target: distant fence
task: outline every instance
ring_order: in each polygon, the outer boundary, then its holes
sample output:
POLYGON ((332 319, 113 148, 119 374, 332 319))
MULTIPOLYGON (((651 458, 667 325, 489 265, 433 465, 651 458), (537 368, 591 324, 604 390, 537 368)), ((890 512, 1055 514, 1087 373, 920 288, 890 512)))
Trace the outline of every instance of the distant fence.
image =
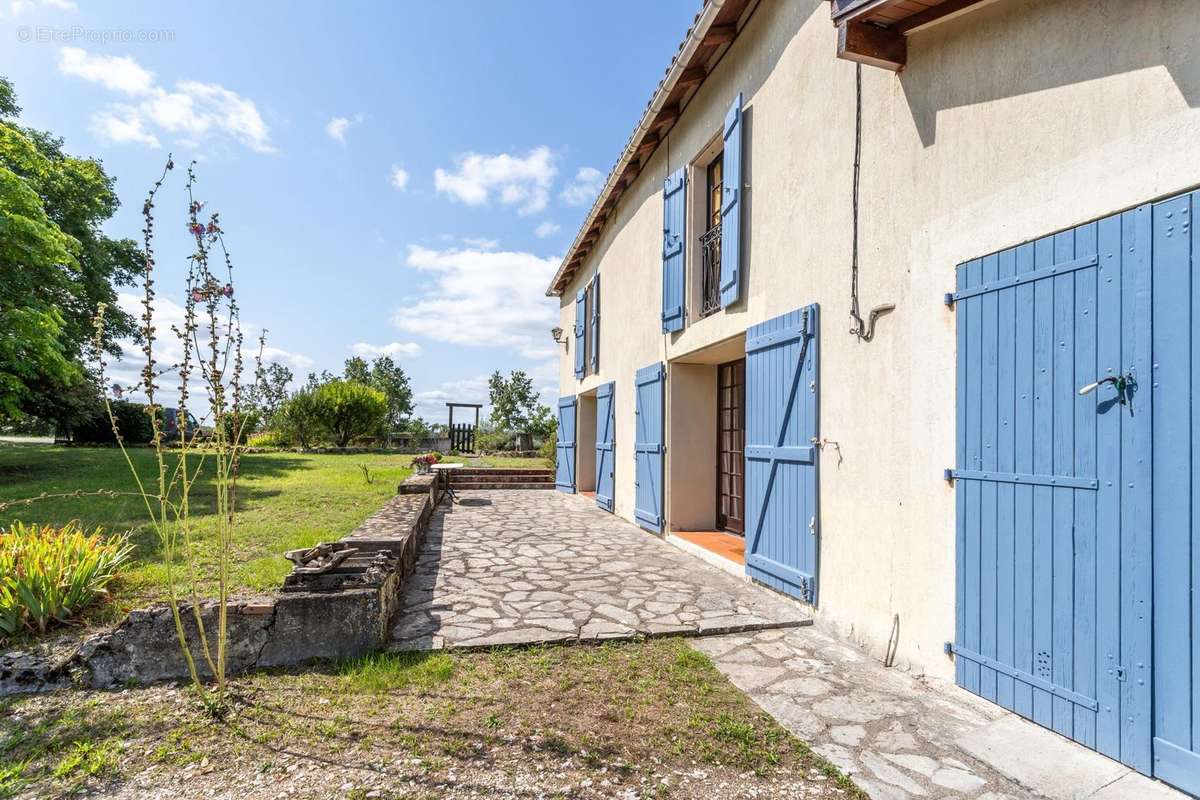
POLYGON ((450 440, 450 449, 460 452, 474 452, 475 448, 475 426, 471 424, 463 423, 452 425, 449 430, 450 440))

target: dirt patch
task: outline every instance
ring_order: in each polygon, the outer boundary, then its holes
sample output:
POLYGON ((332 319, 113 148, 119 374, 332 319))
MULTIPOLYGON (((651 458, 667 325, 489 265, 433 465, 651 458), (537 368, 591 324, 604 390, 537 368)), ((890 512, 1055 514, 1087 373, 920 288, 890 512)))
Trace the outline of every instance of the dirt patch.
POLYGON ((664 798, 861 798, 862 794, 732 686, 704 656, 679 639, 635 643, 464 653, 413 653, 377 655, 316 671, 262 673, 237 680, 229 707, 216 718, 200 707, 185 688, 160 687, 109 692, 65 692, 12 699, 0 707, 0 797, 239 798, 664 798))

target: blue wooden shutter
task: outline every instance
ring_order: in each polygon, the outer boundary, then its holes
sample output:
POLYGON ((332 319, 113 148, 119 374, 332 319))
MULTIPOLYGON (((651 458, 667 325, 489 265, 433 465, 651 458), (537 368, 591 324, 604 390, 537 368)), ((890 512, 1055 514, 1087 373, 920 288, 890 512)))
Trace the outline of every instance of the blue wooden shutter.
MULTIPOLYGON (((1137 520, 1129 527, 1133 537, 1152 529, 1153 603, 1153 754, 1154 774, 1194 795, 1200 794, 1200 587, 1200 527, 1197 523, 1197 508, 1200 501, 1200 383, 1200 228, 1196 218, 1200 211, 1200 192, 1154 203, 1150 221, 1153 228, 1152 283, 1152 376, 1147 378, 1144 363, 1135 367, 1140 384, 1134 394, 1133 412, 1145 418, 1144 428, 1151 429, 1146 409, 1152 400, 1153 524, 1137 520)), ((1146 485, 1139 448, 1124 462, 1136 472, 1128 480, 1146 485)), ((1126 683, 1142 679, 1141 663, 1130 660, 1126 683)), ((1145 605, 1131 609, 1125 624, 1144 616, 1145 605)), ((1143 539, 1133 568, 1141 568, 1147 549, 1143 539)), ((1147 280, 1136 287, 1144 293, 1147 280)), ((1109 252, 1109 245, 1101 245, 1101 252, 1109 252)), ((1122 558, 1122 572, 1129 567, 1122 558)), ((1113 248, 1133 251, 1131 246, 1113 248)))
POLYGON ((576 466, 576 396, 561 397, 558 403, 556 462, 556 487, 561 491, 573 494, 576 490, 575 470, 576 466))
POLYGON ((818 307, 814 304, 749 328, 746 345, 746 565, 747 575, 812 604, 817 601, 818 453, 813 441, 818 438, 818 307))
POLYGON ((658 534, 662 531, 663 475, 663 464, 665 449, 664 426, 664 394, 665 374, 663 364, 657 363, 637 371, 635 382, 636 401, 635 408, 635 519, 640 526, 658 534))
POLYGON ((595 469, 596 502, 598 506, 611 512, 614 506, 615 484, 615 383, 610 382, 597 387, 596 452, 595 469))
POLYGON ((575 363, 574 374, 577 379, 581 379, 584 375, 585 369, 585 328, 586 294, 585 290, 580 290, 577 294, 575 308, 574 342, 575 350, 575 363))
POLYGON ((723 135, 722 176, 723 188, 722 193, 721 226, 720 302, 723 309, 740 298, 741 278, 740 262, 741 256, 741 240, 742 140, 742 111, 743 95, 739 93, 725 118, 723 135))
MULTIPOLYGON (((957 468, 951 471, 956 497, 956 593, 955 672, 958 685, 1023 716, 1144 771, 1150 769, 1150 636, 1145 627, 1151 606, 1148 534, 1153 529, 1157 557, 1160 526, 1149 522, 1149 390, 1151 324, 1148 308, 1150 231, 1148 209, 1143 207, 960 264, 953 299, 957 330, 957 468), (1110 383, 1079 394, 1091 382, 1132 371, 1143 381, 1130 406, 1121 406, 1110 383)), ((1170 323, 1171 339, 1181 328, 1170 323)))
POLYGON ((667 332, 682 330, 684 324, 685 234, 686 167, 681 167, 665 179, 663 193, 664 213, 662 304, 662 331, 667 332))
POLYGON ((593 280, 591 290, 591 316, 590 320, 591 330, 591 368, 594 375, 599 372, 599 345, 600 323, 600 277, 598 273, 593 280))

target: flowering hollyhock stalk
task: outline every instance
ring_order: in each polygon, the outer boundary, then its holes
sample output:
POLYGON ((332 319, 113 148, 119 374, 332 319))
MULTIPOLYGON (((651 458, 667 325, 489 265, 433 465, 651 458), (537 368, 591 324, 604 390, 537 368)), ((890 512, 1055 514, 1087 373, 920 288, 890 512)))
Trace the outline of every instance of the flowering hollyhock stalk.
MULTIPOLYGON (((247 421, 253 417, 243 410, 244 341, 233 283, 233 266, 216 213, 203 223, 199 216, 205 205, 195 199, 195 162, 188 166, 186 189, 188 205, 186 230, 195 242, 186 272, 182 326, 171 326, 183 350, 179 363, 163 366, 155 360, 156 330, 152 321, 156 290, 154 244, 156 196, 174 165, 169 156, 162 174, 149 193, 143 206, 143 291, 140 336, 144 362, 138 385, 126 389, 146 394, 157 473, 153 482, 143 481, 125 447, 109 399, 104 398, 114 432, 162 546, 167 594, 179 642, 194 686, 205 701, 221 701, 226 690, 229 578, 236 524, 237 481, 247 421), (217 610, 216 631, 209 630, 201 613, 206 579, 199 554, 199 535, 191 515, 191 493, 207 463, 214 474, 216 521, 215 537, 217 610), (176 410, 177 444, 164 437, 164 416, 156 400, 160 387, 156 379, 169 371, 178 375, 179 402, 176 410), (211 433, 190 424, 189 404, 195 384, 204 392, 208 408, 200 417, 211 422, 211 433), (183 599, 189 601, 197 641, 190 641, 181 611, 183 599), (198 652, 216 684, 215 696, 206 688, 194 653, 198 652)), ((266 333, 260 339, 255 372, 261 371, 261 355, 266 333)), ((103 330, 103 308, 96 322, 97 342, 103 330)), ((98 350, 101 373, 105 367, 102 352, 98 350)))

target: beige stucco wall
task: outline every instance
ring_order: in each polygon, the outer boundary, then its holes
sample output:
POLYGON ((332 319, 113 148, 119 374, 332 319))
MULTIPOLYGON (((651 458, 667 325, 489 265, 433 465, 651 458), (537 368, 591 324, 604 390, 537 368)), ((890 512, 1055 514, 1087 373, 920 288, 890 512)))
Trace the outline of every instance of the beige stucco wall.
POLYGON ((666 466, 666 491, 671 500, 666 522, 672 530, 713 530, 716 523, 716 463, 717 367, 709 364, 672 364, 666 395, 669 451, 670 457, 666 466))
POLYGON ((626 195, 582 271, 563 298, 561 327, 572 329, 574 291, 599 268, 605 274, 601 374, 576 382, 570 353, 562 362, 560 389, 568 395, 613 379, 617 389, 616 513, 632 519, 633 374, 642 365, 680 358, 745 330, 747 326, 814 301, 822 305, 821 426, 824 436, 839 443, 842 460, 828 447, 822 457, 820 548, 821 620, 880 652, 897 630, 896 656, 915 667, 949 677, 953 666, 940 650, 954 630, 954 498, 940 473, 954 462, 954 312, 941 304, 959 262, 1200 184, 1200 0, 1001 0, 910 37, 908 66, 900 75, 865 67, 861 218, 861 300, 864 310, 883 302, 897 304, 869 344, 847 334, 855 66, 835 58, 835 35, 824 0, 763 0, 736 41, 626 195), (662 178, 706 147, 737 91, 745 92, 744 298, 740 304, 667 337, 660 333, 662 178))

